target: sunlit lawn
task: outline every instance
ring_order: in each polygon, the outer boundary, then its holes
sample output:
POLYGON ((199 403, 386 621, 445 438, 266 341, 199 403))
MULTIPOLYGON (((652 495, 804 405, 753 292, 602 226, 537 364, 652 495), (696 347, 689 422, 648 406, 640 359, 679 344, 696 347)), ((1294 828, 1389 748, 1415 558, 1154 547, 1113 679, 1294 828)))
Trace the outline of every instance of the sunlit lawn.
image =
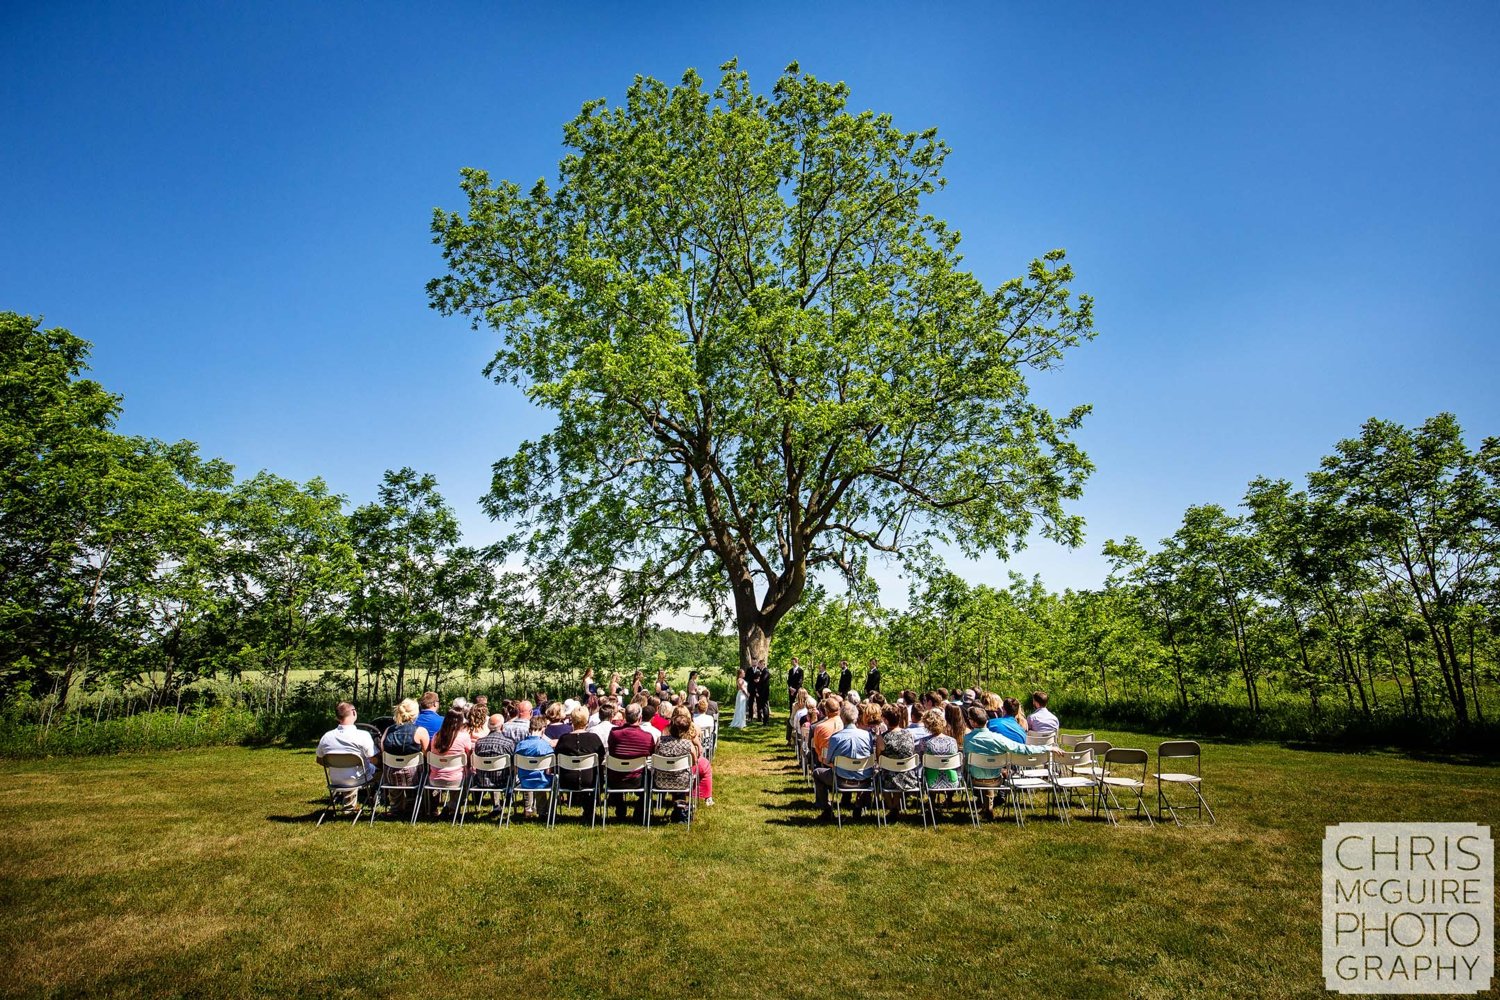
MULTIPOLYGON (((726 736, 718 756, 716 802, 692 827, 581 829, 572 818, 550 831, 534 826, 315 825, 323 781, 308 749, 233 749, 5 764, 0 780, 0 909, 8 995, 674 996, 1323 996, 1319 957, 1319 847, 1324 824, 1340 821, 1419 819, 1492 822, 1500 813, 1500 787, 1495 769, 1383 756, 1299 752, 1266 745, 1210 746, 1205 774, 1221 823, 1179 829, 1095 822, 968 825, 955 819, 933 834, 912 821, 883 831, 868 818, 841 831, 814 824, 812 802, 773 728, 726 736)), ((1101 733, 1118 744, 1155 748, 1156 739, 1101 733)))

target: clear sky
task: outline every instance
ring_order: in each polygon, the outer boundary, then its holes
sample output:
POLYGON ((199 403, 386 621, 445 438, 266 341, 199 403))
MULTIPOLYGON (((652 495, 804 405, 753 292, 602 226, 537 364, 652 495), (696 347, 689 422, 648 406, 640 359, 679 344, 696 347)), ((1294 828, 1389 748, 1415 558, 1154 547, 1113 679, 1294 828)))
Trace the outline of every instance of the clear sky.
POLYGON ((555 174, 562 127, 590 97, 620 98, 635 73, 674 81, 691 65, 710 79, 734 55, 764 90, 790 60, 816 76, 849 82, 854 107, 891 112, 903 128, 937 127, 953 148, 948 187, 930 206, 963 232, 968 262, 989 283, 1020 273, 1033 255, 1065 246, 1078 272, 1077 289, 1096 295, 1099 338, 1035 388, 1058 408, 1088 400, 1096 410, 1079 438, 1099 468, 1077 509, 1089 521, 1086 546, 1071 552, 1039 542, 1008 565, 995 559, 962 567, 971 580, 1003 581, 1008 568, 1041 573, 1054 588, 1096 586, 1106 571, 1098 549, 1107 537, 1170 535, 1189 503, 1235 504, 1254 475, 1299 477, 1371 415, 1413 424, 1443 409, 1455 412, 1472 438, 1500 432, 1495 387, 1500 353, 1500 4, 736 4, 394 4, 79 4, 14 0, 0 5, 0 308, 40 315, 94 342, 96 377, 127 398, 123 431, 197 442, 247 475, 263 467, 299 480, 319 475, 357 503, 370 499, 384 469, 407 465, 436 474, 474 541, 498 536, 478 507, 491 462, 540 425, 523 398, 482 378, 492 337, 428 310, 423 285, 441 269, 428 231, 432 208, 462 209, 457 170, 473 165, 524 183, 555 174))

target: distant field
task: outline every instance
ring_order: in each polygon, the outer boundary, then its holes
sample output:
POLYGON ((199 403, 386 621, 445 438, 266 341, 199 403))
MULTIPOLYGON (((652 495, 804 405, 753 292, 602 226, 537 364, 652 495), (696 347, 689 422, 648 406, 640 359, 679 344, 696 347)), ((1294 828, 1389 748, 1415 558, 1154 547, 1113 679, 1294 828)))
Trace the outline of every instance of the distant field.
MULTIPOLYGON (((74 995, 599 996, 874 997, 1251 997, 1324 996, 1319 961, 1319 858, 1324 824, 1357 820, 1493 821, 1500 813, 1500 783, 1493 768, 1385 756, 1302 752, 1255 744, 1209 746, 1205 771, 1219 826, 1112 829, 1100 822, 969 825, 965 819, 926 833, 913 821, 883 831, 868 820, 841 830, 814 825, 810 795, 790 767, 778 726, 726 736, 718 758, 716 800, 691 829, 623 826, 592 832, 571 820, 551 831, 530 826, 315 826, 323 784, 309 749, 238 749, 7 763, 0 775, 0 904, 6 917, 0 932, 9 968, 0 993, 26 997, 74 995)), ((1157 740, 1114 732, 1112 742, 1154 749, 1157 740)))

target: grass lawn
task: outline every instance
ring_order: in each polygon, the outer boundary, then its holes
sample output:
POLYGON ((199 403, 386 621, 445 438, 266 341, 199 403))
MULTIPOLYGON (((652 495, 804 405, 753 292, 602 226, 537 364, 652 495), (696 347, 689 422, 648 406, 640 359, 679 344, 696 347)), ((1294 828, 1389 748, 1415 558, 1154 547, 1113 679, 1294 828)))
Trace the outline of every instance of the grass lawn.
MULTIPOLYGON (((1324 824, 1361 820, 1494 821, 1500 812, 1496 769, 1387 756, 1301 752, 1270 745, 1212 745, 1205 756, 1207 787, 1221 822, 1184 828, 1035 821, 1019 831, 1008 820, 973 829, 965 819, 926 833, 914 822, 881 831, 868 819, 840 831, 813 824, 813 805, 774 726, 725 736, 717 758, 715 804, 692 828, 621 826, 591 833, 571 818, 552 831, 530 826, 315 825, 323 784, 309 748, 239 749, 6 763, 0 776, 0 933, 8 968, 0 989, 5 995, 250 995, 812 997, 848 996, 1271 997, 1324 995, 1320 964, 1320 847, 1324 824)), ((1155 750, 1155 738, 1100 733, 1117 744, 1155 750)))

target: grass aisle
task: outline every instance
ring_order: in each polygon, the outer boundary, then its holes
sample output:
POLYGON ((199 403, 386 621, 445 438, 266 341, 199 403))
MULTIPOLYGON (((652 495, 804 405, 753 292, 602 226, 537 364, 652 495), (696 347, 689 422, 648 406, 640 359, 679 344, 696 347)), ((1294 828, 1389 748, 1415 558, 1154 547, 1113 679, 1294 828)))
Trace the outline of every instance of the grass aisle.
MULTIPOLYGON (((622 826, 591 833, 571 819, 552 831, 530 826, 313 826, 323 785, 309 749, 231 749, 7 764, 0 778, 0 903, 8 995, 416 995, 828 997, 832 996, 1323 996, 1319 952, 1319 858, 1324 824, 1358 820, 1492 821, 1500 812, 1495 769, 1384 756, 1300 752, 1267 745, 1210 746, 1205 767, 1218 827, 1112 829, 1095 822, 969 825, 965 820, 925 834, 915 822, 880 831, 870 819, 841 831, 813 824, 812 798, 791 765, 779 726, 725 734, 718 756, 714 807, 702 810, 693 829, 622 826)), ((1118 744, 1155 748, 1157 739, 1103 733, 1118 744)))

